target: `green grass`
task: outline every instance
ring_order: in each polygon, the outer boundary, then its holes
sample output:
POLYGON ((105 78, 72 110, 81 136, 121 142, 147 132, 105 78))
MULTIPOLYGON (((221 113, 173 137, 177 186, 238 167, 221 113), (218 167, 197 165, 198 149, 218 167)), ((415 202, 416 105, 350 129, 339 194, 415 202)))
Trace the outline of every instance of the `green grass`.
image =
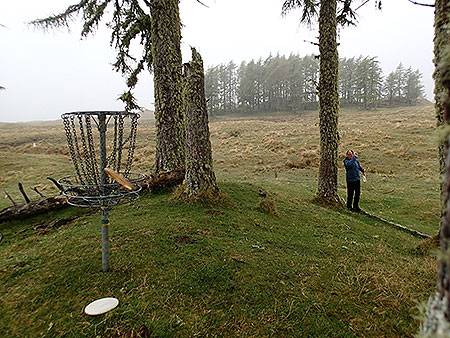
MULTIPOLYGON (((137 337, 142 324, 156 337, 191 337, 195 336, 252 337, 268 336, 319 337, 410 337, 417 334, 420 323, 419 308, 435 288, 436 260, 432 251, 417 249, 426 246, 424 241, 364 215, 351 213, 339 208, 327 208, 314 202, 317 168, 313 165, 300 169, 290 169, 283 164, 291 156, 301 156, 299 149, 314 149, 318 131, 312 127, 317 118, 313 114, 280 121, 224 121, 210 124, 220 190, 227 197, 220 205, 188 204, 174 199, 171 193, 147 194, 131 204, 116 207, 110 213, 111 272, 101 272, 101 235, 99 214, 86 214, 84 209, 70 208, 29 219, 0 225, 4 238, 0 246, 0 336, 13 337, 97 337, 137 337), (83 314, 84 307, 96 298, 114 296, 121 302, 116 309, 100 317, 89 317, 83 314), (32 229, 34 225, 73 215, 81 216, 71 224, 43 234, 32 229), (260 188, 275 202, 278 216, 264 212, 260 207, 260 188)), ((437 167, 417 167, 419 161, 432 161, 434 154, 427 151, 434 143, 426 134, 433 115, 417 109, 410 112, 381 111, 382 119, 359 112, 342 112, 341 121, 343 150, 349 146, 360 149, 362 164, 370 167, 367 184, 363 186, 362 207, 383 217, 432 235, 438 232, 439 214, 437 167), (383 129, 385 124, 410 115, 429 122, 396 129, 383 129), (415 141, 417 157, 396 156, 405 143, 415 141), (410 138, 417 128, 424 137, 420 142, 410 138), (353 126, 353 119, 364 122, 361 128, 353 126), (349 134, 360 132, 358 138, 350 140, 349 134), (394 149, 394 155, 385 155, 389 149, 394 149), (377 129, 383 130, 383 135, 379 138, 377 129)), ((18 178, 11 173, 32 165, 35 174, 45 179, 48 160, 56 177, 70 170, 70 163, 64 155, 48 157, 53 148, 57 154, 61 145, 48 143, 44 153, 34 154, 23 148, 0 159, 4 172, 1 189, 13 189, 18 178)), ((152 160, 153 126, 144 124, 140 130, 141 143, 145 138, 146 146, 137 149, 137 167, 145 169, 152 160)), ((340 172, 340 195, 345 196, 345 189, 340 172)))
MULTIPOLYGON (((311 194, 307 191, 249 184, 221 183, 221 189, 228 197, 228 202, 213 209, 224 212, 217 215, 205 213, 212 206, 202 205, 188 205, 172 199, 170 195, 147 195, 133 205, 116 207, 111 213, 111 273, 102 273, 99 214, 83 217, 73 224, 42 235, 27 233, 17 238, 18 223, 13 223, 5 231, 5 241, 0 248, 2 260, 0 264, 1 284, 0 331, 9 336, 37 336, 48 333, 52 336, 132 335, 143 323, 157 336, 219 335, 224 336, 355 336, 409 336, 418 330, 416 303, 425 301, 434 286, 434 259, 428 255, 418 255, 414 250, 421 241, 363 216, 311 203, 311 194), (120 307, 102 317, 88 317, 82 314, 84 306, 94 299, 113 295, 120 300, 120 307), (260 198, 257 193, 259 188, 265 188, 277 202, 279 217, 260 212, 257 207, 260 198), (189 243, 175 240, 182 236, 190 237, 189 243), (306 196, 291 199, 300 192, 306 196)), ((47 215, 51 218, 63 215, 47 215)))

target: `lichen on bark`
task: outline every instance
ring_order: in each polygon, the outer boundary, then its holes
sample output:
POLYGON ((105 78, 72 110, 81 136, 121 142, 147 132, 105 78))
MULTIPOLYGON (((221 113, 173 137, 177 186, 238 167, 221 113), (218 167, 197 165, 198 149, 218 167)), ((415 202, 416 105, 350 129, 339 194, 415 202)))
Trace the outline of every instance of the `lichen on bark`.
POLYGON ((337 25, 336 10, 336 0, 322 0, 319 15, 319 40, 320 60, 319 99, 319 116, 320 138, 320 159, 317 197, 324 200, 338 203, 337 184, 338 173, 337 166, 339 139, 338 125, 339 109, 338 80, 338 73, 339 63, 336 36, 337 25))
POLYGON ((217 186, 213 165, 208 118, 204 88, 204 73, 203 62, 200 54, 192 47, 192 60, 188 63, 184 64, 184 91, 186 124, 186 172, 183 196, 191 200, 200 199, 213 199, 218 196, 219 190, 217 186))
POLYGON ((179 0, 152 0, 150 9, 152 21, 151 26, 151 49, 153 64, 155 99, 156 148, 154 169, 156 173, 172 171, 184 167, 185 163, 185 147, 183 93, 182 60, 180 44, 181 38, 181 26, 179 14, 179 0))
MULTIPOLYGON (((441 127, 449 123, 448 119, 446 120, 444 116, 444 109, 443 105, 444 97, 444 88, 441 79, 441 70, 439 66, 442 58, 445 47, 449 42, 450 36, 448 27, 450 27, 450 19, 448 14, 450 10, 450 3, 445 0, 435 0, 435 19, 434 26, 435 30, 434 45, 434 60, 435 70, 433 74, 435 85, 434 89, 435 109, 435 114, 437 121, 437 126, 441 127)), ((447 142, 449 141, 444 141, 439 146, 439 163, 441 176, 443 176, 445 172, 445 165, 447 142)), ((441 194, 444 188, 441 183, 441 194)))
MULTIPOLYGON (((444 141, 439 147, 439 161, 441 177, 443 177, 441 185, 441 196, 442 206, 440 230, 440 243, 441 251, 438 262, 437 292, 430 297, 427 308, 427 314, 421 329, 421 336, 426 337, 450 337, 450 291, 450 168, 449 135, 447 134, 444 141)), ((435 109, 438 127, 448 126, 450 119, 450 6, 450 2, 446 0, 436 0, 435 5, 435 23, 434 56, 435 70, 433 75, 435 82, 435 109)))

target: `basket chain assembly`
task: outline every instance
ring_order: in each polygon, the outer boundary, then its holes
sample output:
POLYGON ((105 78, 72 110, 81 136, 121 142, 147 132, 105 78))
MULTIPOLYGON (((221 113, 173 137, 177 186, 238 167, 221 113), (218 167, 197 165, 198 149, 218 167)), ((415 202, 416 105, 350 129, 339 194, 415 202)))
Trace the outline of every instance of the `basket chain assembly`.
POLYGON ((144 176, 140 174, 131 173, 131 167, 134 155, 137 127, 139 115, 134 113, 122 112, 79 112, 63 114, 62 117, 70 153, 76 174, 67 176, 58 181, 65 189, 64 193, 69 199, 69 203, 79 206, 92 207, 109 207, 130 200, 137 199, 137 191, 129 192, 123 191, 118 183, 110 179, 102 170, 107 167, 119 172, 127 179, 136 182, 142 180, 144 176), (113 124, 112 140, 107 138, 108 123, 113 124), (96 124, 100 138, 94 140, 95 128, 92 122, 96 124), (109 156, 106 155, 107 147, 106 142, 112 146, 109 152, 109 156), (125 137, 124 133, 125 127, 129 128, 129 134, 125 137), (126 156, 122 153, 127 150, 126 156), (100 149, 99 153, 95 150, 100 149))

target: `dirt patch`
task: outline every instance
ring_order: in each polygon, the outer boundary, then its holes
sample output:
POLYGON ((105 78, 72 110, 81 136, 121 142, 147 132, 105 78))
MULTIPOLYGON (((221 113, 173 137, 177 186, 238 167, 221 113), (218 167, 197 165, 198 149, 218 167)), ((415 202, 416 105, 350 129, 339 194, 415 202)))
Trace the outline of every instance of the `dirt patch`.
POLYGON ((180 236, 177 236, 173 238, 173 241, 178 244, 193 244, 197 241, 196 240, 188 236, 184 235, 180 236))
POLYGON ((221 211, 217 210, 206 210, 204 213, 208 215, 224 215, 225 213, 221 211))

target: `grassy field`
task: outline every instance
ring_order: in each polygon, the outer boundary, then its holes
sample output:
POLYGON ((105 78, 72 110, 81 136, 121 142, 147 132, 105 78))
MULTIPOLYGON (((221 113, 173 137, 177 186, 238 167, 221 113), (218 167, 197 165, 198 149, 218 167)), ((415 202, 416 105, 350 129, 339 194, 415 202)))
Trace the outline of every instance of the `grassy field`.
MULTIPOLYGON (((26 220, 0 225, 4 238, 0 246, 0 336, 17 337, 53 336, 58 337, 138 337, 144 325, 154 337, 232 336, 249 337, 271 336, 320 337, 411 337, 417 333, 422 315, 420 310, 435 287, 436 259, 430 243, 393 228, 370 217, 337 208, 326 208, 312 201, 316 190, 319 153, 318 112, 304 114, 214 119, 210 125, 216 174, 225 199, 220 205, 188 205, 173 198, 172 193, 147 194, 132 204, 117 207, 110 212, 111 272, 101 273, 101 238, 98 213, 89 215, 83 210, 72 208, 26 220), (119 298, 120 306, 104 316, 90 317, 83 315, 84 306, 95 299, 109 296, 119 298), (82 216, 70 224, 49 232, 34 230, 34 226, 76 214, 82 216), (265 190, 276 209, 275 214, 264 209, 258 190, 265 190)), ((368 182, 362 185, 361 207, 379 216, 431 235, 437 235, 439 220, 439 182, 433 108, 428 106, 372 111, 343 110, 340 117, 341 155, 349 148, 360 152, 359 161, 368 171, 368 182)), ((56 193, 47 176, 57 178, 72 172, 62 126, 56 123, 0 124, 0 190, 7 190, 16 201, 21 201, 16 182, 22 181, 25 187, 36 186, 45 194, 56 193)), ((155 139, 153 122, 146 120, 139 125, 135 166, 136 171, 149 172, 153 164, 155 139)), ((339 193, 345 198, 345 172, 340 162, 339 193)), ((6 207, 11 203, 2 197, 0 207, 6 207)))

